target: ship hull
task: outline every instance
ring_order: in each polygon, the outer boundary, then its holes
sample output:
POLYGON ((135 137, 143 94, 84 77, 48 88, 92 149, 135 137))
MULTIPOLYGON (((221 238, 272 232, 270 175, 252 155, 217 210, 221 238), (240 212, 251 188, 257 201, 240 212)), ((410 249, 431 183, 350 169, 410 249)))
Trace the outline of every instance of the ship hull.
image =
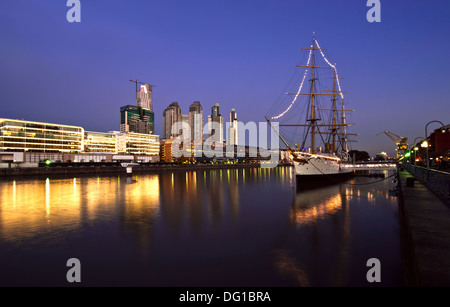
POLYGON ((297 186, 299 188, 309 188, 320 187, 326 185, 343 183, 354 175, 353 171, 348 169, 342 168, 339 160, 333 160, 322 158, 311 158, 305 163, 294 162, 297 186))

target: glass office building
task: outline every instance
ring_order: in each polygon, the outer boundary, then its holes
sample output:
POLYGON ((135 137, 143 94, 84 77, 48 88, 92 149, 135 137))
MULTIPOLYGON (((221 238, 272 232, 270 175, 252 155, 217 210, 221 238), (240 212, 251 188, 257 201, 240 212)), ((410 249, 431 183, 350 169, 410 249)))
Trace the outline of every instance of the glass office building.
POLYGON ((137 106, 127 105, 120 108, 120 132, 129 132, 149 134, 154 134, 154 113, 148 109, 137 106))
POLYGON ((160 149, 160 144, 159 137, 156 135, 129 132, 127 133, 121 134, 116 137, 125 139, 122 141, 118 140, 117 142, 120 144, 124 144, 125 146, 121 148, 117 148, 119 153, 124 153, 134 155, 159 155, 160 149))
POLYGON ((83 149, 84 128, 76 126, 63 125, 30 121, 7 119, 0 119, 0 151, 39 152, 49 153, 53 152, 64 153, 80 153, 83 149))
POLYGON ((86 131, 84 135, 84 152, 101 152, 116 153, 116 135, 111 133, 94 132, 90 131, 86 131))

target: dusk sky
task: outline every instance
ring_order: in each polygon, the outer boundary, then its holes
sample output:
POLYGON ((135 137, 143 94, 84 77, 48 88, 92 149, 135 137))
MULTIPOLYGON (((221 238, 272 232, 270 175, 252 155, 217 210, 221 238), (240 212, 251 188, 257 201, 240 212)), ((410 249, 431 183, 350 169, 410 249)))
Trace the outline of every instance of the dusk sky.
MULTIPOLYGON (((120 105, 135 104, 135 85, 128 80, 135 79, 152 84, 156 134, 162 133, 162 112, 173 101, 179 102, 183 114, 187 114, 189 105, 198 99, 203 105, 205 119, 214 104, 219 103, 222 114, 226 120, 231 109, 235 107, 240 121, 262 122, 302 57, 300 49, 309 45, 314 31, 321 47, 329 49, 326 54, 331 61, 337 63, 348 107, 355 110, 350 121, 356 123, 350 131, 360 134, 351 148, 370 152, 372 156, 383 150, 393 156, 395 145, 387 136, 376 133, 388 130, 409 138, 410 145, 416 137, 424 137, 426 124, 433 119, 450 124, 450 2, 445 0, 416 1, 381 0, 381 22, 368 23, 366 16, 368 9, 365 0, 270 0, 211 0, 157 1, 81 0, 81 23, 68 23, 66 1, 16 0, 3 2, 0 12, 0 95, 1 103, 0 118, 12 118, 81 126, 90 131, 120 130, 120 105)), ((433 124, 428 131, 440 126, 433 124)))

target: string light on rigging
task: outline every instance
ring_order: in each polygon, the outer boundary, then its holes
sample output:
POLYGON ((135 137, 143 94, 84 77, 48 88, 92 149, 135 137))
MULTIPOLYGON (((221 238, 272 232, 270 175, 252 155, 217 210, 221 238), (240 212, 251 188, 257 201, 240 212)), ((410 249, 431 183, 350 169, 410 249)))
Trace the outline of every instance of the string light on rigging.
MULTIPOLYGON (((271 118, 272 119, 277 119, 281 117, 289 111, 297 99, 301 90, 303 86, 303 84, 307 74, 307 69, 305 69, 305 74, 304 72, 303 78, 296 96, 295 96, 293 100, 289 106, 285 111, 278 115, 271 118)), ((309 65, 311 57, 312 51, 311 49, 308 58, 307 65, 309 65)), ((311 47, 312 49, 312 44, 311 47)))
MULTIPOLYGON (((303 86, 304 81, 306 77, 308 69, 305 69, 305 72, 301 83, 298 91, 290 105, 288 106, 286 110, 279 114, 279 115, 271 117, 271 119, 278 119, 285 115, 292 107, 296 101, 300 93, 303 86)), ((336 74, 337 82, 341 98, 344 99, 344 96, 342 92, 339 80, 339 76, 336 67, 336 65, 331 64, 325 56, 321 49, 319 44, 317 40, 313 40, 317 45, 318 49, 320 52, 323 58, 329 66, 333 68, 336 74)), ((308 66, 310 62, 312 51, 311 49, 309 55, 308 60, 306 66, 308 66)), ((312 49, 313 45, 311 45, 312 49)))

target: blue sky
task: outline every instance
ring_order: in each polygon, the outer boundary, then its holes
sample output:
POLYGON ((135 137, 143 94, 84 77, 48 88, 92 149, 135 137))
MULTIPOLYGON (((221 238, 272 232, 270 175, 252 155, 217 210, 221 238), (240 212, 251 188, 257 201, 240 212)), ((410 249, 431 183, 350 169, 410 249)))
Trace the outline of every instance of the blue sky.
POLYGON ((432 120, 439 120, 447 124, 450 111, 450 63, 449 59, 450 3, 442 0, 420 1, 381 0, 381 23, 370 23, 365 19, 368 8, 364 0, 319 0, 311 1, 227 0, 153 1, 81 0, 81 23, 68 23, 66 1, 15 0, 3 3, 0 12, 0 85, 1 117, 79 125, 88 130, 100 131, 119 130, 119 106, 135 103, 134 84, 127 80, 136 79, 155 84, 153 97, 156 133, 161 134, 162 111, 173 101, 178 101, 183 113, 187 113, 189 104, 197 100, 201 101, 206 116, 214 104, 219 103, 224 117, 235 107, 240 121, 262 121, 285 85, 302 56, 299 48, 309 45, 314 31, 321 47, 328 48, 327 57, 337 63, 349 108, 356 109, 350 120, 357 124, 351 130, 359 135, 353 148, 368 151, 372 156, 383 150, 393 155, 394 143, 385 136, 376 136, 380 131, 388 130, 407 137, 412 141, 419 136, 424 136, 425 125, 432 120))

